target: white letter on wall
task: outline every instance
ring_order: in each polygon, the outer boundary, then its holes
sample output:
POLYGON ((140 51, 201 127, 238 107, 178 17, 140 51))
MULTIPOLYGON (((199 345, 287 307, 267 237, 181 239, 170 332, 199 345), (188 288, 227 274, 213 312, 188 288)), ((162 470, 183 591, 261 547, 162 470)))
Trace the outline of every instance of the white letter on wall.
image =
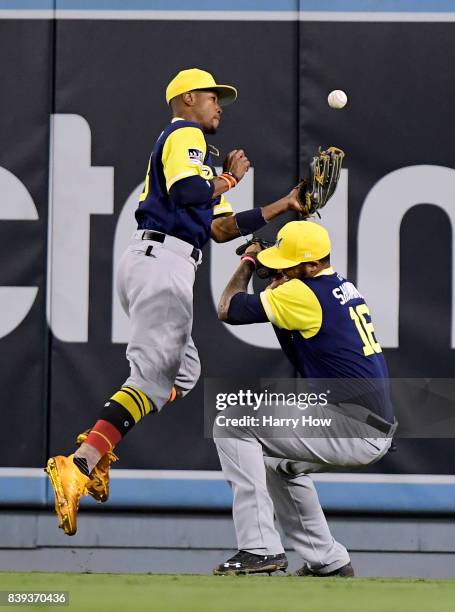
MULTIPOLYGON (((362 208, 359 224, 358 237, 358 285, 372 309, 379 342, 385 347, 395 348, 399 346, 399 300, 400 280, 399 237, 402 218, 412 208, 421 203, 433 204, 443 209, 449 218, 452 226, 452 242, 454 238, 455 216, 455 170, 433 165, 418 165, 397 170, 387 175, 376 184, 369 193, 362 208)), ((455 301, 453 297, 455 288, 455 267, 452 263, 452 348, 455 348, 455 301)), ((428 256, 432 252, 428 244, 428 256)))
MULTIPOLYGON (((19 179, 6 169, 0 167, 0 219, 7 220, 38 220, 38 215, 35 205, 27 189, 19 179)), ((0 287, 0 338, 5 336, 12 332, 25 318, 33 305, 38 291, 38 287, 0 287)))
POLYGON ((116 273, 119 261, 129 242, 133 233, 137 229, 137 224, 134 214, 139 204, 139 197, 142 192, 145 184, 142 181, 133 191, 128 198, 123 207, 118 219, 114 241, 113 289, 112 304, 112 342, 117 343, 127 343, 129 339, 129 320, 122 307, 117 294, 116 281, 116 273))
MULTIPOLYGON (((215 308, 228 281, 231 277, 239 262, 239 258, 235 253, 235 248, 247 240, 243 238, 231 242, 219 244, 211 242, 210 250, 211 266, 210 275, 212 296, 215 308)), ((223 324, 232 335, 246 343, 263 348, 280 348, 272 326, 264 324, 235 326, 223 324)), ((231 203, 236 213, 253 208, 254 204, 254 168, 250 168, 248 172, 236 188, 226 194, 226 200, 231 203)), ((222 172, 222 168, 217 168, 218 173, 222 172)))
POLYGON ((89 276, 90 214, 113 214, 113 190, 114 170, 110 167, 91 167, 91 133, 89 124, 82 116, 59 114, 51 116, 51 145, 50 168, 49 209, 49 241, 48 274, 49 284, 47 307, 48 320, 54 335, 62 341, 73 342, 86 342, 88 338, 89 276))

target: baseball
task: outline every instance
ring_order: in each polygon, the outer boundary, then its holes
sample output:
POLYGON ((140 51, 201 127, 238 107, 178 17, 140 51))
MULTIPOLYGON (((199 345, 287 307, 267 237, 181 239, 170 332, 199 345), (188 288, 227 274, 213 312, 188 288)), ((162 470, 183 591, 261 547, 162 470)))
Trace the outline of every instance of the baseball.
POLYGON ((341 90, 333 90, 328 96, 328 103, 330 107, 336 109, 340 109, 344 107, 347 103, 347 96, 345 92, 341 90))

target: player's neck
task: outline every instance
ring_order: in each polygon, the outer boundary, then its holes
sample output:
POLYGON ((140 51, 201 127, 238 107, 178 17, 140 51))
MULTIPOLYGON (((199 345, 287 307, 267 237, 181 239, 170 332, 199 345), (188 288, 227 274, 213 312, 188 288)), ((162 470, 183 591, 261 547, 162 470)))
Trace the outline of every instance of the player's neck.
POLYGON ((179 110, 181 111, 173 115, 172 120, 172 121, 177 120, 183 120, 191 122, 198 123, 197 119, 191 111, 183 110, 179 110))

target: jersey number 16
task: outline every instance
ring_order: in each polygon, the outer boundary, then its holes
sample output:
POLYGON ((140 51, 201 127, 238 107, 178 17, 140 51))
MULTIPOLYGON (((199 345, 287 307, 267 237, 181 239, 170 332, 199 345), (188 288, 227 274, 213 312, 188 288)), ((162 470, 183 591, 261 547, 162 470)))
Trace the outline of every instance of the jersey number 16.
POLYGON ((380 345, 377 341, 374 334, 374 327, 372 323, 368 307, 365 303, 354 308, 349 306, 350 317, 354 322, 363 344, 363 350, 364 356, 370 356, 376 353, 381 353, 382 349, 380 345), (367 315, 370 319, 368 322, 364 315, 367 315))

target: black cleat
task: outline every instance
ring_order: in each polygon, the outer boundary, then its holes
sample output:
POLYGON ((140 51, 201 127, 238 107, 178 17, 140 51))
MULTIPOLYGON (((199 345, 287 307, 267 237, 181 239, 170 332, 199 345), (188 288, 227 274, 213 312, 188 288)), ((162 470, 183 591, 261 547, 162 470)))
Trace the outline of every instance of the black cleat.
POLYGON ((241 550, 225 562, 217 566, 213 571, 213 575, 236 575, 258 573, 272 573, 279 570, 286 571, 288 564, 287 558, 284 553, 273 555, 259 555, 241 550))
POLYGON ((347 578, 350 577, 354 577, 355 575, 353 568, 350 562, 342 567, 329 573, 325 574, 320 574, 312 571, 305 565, 294 573, 296 576, 311 577, 341 577, 347 578))

